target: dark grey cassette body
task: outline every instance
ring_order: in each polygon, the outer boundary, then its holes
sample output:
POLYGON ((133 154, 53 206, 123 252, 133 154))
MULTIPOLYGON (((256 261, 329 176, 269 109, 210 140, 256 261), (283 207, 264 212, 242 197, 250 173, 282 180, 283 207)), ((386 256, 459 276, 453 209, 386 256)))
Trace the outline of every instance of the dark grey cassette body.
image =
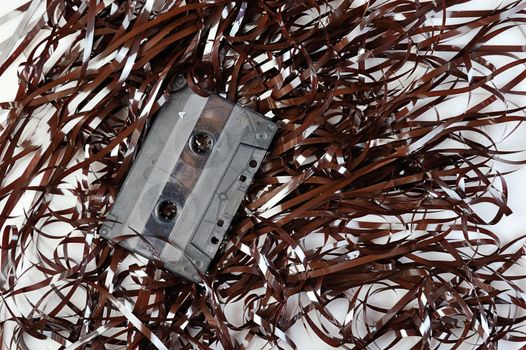
POLYGON ((205 273, 219 246, 277 130, 277 125, 253 111, 231 103, 215 95, 206 98, 199 96, 187 88, 172 97, 161 110, 134 163, 100 232, 102 236, 144 256, 161 262, 172 272, 196 282, 200 279, 197 270, 205 273))

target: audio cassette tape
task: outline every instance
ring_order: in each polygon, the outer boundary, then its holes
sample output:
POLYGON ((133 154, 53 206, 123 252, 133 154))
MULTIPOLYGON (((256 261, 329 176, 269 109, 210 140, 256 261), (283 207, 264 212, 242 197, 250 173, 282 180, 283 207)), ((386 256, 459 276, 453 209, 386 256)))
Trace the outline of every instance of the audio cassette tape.
POLYGON ((136 253, 159 262, 175 274, 196 282, 201 280, 199 272, 205 273, 214 257, 247 190, 266 153, 277 130, 276 124, 254 111, 232 103, 218 96, 200 97, 187 87, 172 96, 159 113, 123 184, 100 232, 102 236, 136 253))

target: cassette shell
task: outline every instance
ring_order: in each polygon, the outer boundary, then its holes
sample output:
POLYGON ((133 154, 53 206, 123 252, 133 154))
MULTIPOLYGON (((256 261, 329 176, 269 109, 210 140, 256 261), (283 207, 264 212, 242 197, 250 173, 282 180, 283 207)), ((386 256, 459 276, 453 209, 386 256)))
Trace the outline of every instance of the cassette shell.
POLYGON ((277 130, 276 124, 252 110, 231 103, 215 95, 206 98, 198 95, 186 88, 171 97, 159 113, 100 231, 101 235, 143 256, 160 262, 170 271, 187 279, 197 282, 201 279, 198 272, 205 273, 216 253, 244 196, 266 153, 277 130))

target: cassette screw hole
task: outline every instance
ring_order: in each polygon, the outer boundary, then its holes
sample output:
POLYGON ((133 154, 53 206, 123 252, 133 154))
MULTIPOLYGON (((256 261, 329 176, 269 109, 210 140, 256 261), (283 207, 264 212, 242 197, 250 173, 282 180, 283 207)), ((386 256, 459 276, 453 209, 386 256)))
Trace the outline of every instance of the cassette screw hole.
POLYGON ((206 133, 204 132, 199 132, 192 137, 191 143, 191 147, 194 152, 198 154, 204 154, 206 153, 212 148, 213 142, 212 138, 206 133))
POLYGON ((177 205, 173 202, 169 200, 164 200, 159 204, 158 209, 158 215, 163 221, 168 222, 172 221, 176 217, 177 213, 177 205))
POLYGON ((253 168, 257 167, 258 164, 256 160, 252 160, 249 162, 249 166, 253 168))
POLYGON ((247 176, 241 175, 239 178, 239 179, 241 182, 245 182, 247 178, 245 177, 247 176))
POLYGON ((211 238, 211 242, 212 244, 217 245, 219 243, 219 239, 218 238, 214 236, 214 237, 211 238))
POLYGON ((224 220, 220 219, 217 221, 217 226, 222 227, 223 227, 224 223, 224 220))
POLYGON ((263 141, 267 140, 268 137, 266 133, 257 133, 256 136, 256 140, 259 141, 263 141))

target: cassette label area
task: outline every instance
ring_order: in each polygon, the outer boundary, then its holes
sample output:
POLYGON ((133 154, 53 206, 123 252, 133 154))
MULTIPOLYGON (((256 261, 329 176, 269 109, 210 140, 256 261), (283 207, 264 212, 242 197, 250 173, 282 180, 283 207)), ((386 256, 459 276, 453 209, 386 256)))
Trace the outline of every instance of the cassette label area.
POLYGON ((219 246, 277 130, 277 126, 270 120, 249 109, 231 103, 217 96, 200 97, 187 88, 170 98, 157 117, 133 165, 101 230, 102 236, 146 257, 160 262, 171 271, 190 280, 196 281, 200 280, 198 271, 205 273, 219 246))

